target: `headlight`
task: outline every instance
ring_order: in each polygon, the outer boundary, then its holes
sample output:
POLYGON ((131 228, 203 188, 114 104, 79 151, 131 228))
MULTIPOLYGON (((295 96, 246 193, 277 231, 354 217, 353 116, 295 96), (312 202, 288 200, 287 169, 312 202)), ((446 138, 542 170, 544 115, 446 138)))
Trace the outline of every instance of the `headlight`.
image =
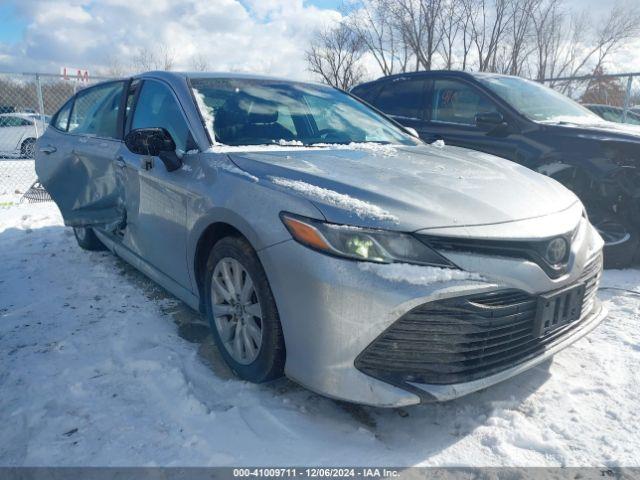
POLYGON ((287 213, 282 213, 281 217, 284 224, 295 240, 308 247, 326 254, 357 260, 379 263, 391 263, 398 262, 449 268, 457 268, 453 263, 410 234, 381 230, 376 230, 328 223, 287 213))

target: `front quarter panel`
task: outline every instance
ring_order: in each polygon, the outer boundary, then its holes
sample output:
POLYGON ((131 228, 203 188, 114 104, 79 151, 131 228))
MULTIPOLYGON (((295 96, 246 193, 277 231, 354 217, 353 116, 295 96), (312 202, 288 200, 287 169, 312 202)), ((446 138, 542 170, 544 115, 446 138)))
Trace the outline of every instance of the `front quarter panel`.
POLYGON ((235 166, 224 154, 206 152, 201 154, 189 155, 185 164, 192 176, 192 187, 189 191, 187 221, 187 255, 194 292, 197 292, 197 286, 194 261, 199 240, 207 228, 216 223, 225 223, 232 226, 245 236, 257 252, 269 246, 291 239, 290 235, 282 223, 279 216, 282 210, 318 219, 324 219, 319 210, 309 201, 274 189, 269 182, 249 174, 235 166))

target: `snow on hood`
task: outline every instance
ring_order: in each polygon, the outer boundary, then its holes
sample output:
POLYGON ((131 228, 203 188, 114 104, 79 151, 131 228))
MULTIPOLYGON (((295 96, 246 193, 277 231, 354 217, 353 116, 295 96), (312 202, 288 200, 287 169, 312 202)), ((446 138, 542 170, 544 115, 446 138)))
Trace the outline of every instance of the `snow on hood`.
POLYGON ((290 141, 280 140, 278 143, 262 145, 246 145, 232 146, 220 144, 214 145, 207 150, 207 152, 214 153, 230 153, 267 152, 281 152, 294 151, 302 149, 307 150, 359 150, 366 151, 387 156, 393 156, 397 155, 397 145, 393 145, 374 143, 362 143, 354 142, 347 144, 335 144, 317 143, 311 146, 305 146, 301 141, 290 141))
POLYGON ((359 217, 363 218, 370 217, 375 219, 397 221, 399 220, 394 216, 377 206, 325 188, 318 187, 302 181, 288 179, 277 177, 270 177, 271 181, 277 185, 292 189, 313 200, 323 203, 327 203, 353 212, 359 217))
POLYGON ((409 231, 437 227, 493 224, 544 216, 564 210, 578 201, 575 195, 555 181, 514 163, 491 155, 456 147, 414 146, 416 147, 375 145, 372 149, 359 146, 331 146, 310 148, 277 146, 251 151, 228 151, 227 155, 243 170, 280 188, 311 200, 330 222, 382 228, 395 228, 409 231), (274 182, 270 177, 280 179, 274 182))

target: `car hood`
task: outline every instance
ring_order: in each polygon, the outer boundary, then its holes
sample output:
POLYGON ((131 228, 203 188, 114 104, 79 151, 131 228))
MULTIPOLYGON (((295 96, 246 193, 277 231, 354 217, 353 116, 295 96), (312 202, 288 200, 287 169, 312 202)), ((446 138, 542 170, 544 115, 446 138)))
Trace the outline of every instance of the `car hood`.
POLYGON ((423 145, 413 147, 360 144, 360 146, 279 149, 250 152, 229 152, 229 156, 236 165, 273 187, 306 198, 314 203, 329 222, 412 231, 429 228, 494 224, 539 217, 567 209, 578 201, 575 195, 555 181, 512 162, 488 154, 456 147, 423 145))
POLYGON ((602 121, 591 123, 587 123, 566 121, 554 123, 542 123, 542 125, 549 126, 560 131, 567 133, 571 133, 582 136, 589 136, 599 140, 617 140, 638 143, 640 143, 640 126, 636 125, 617 123, 602 120, 602 121))

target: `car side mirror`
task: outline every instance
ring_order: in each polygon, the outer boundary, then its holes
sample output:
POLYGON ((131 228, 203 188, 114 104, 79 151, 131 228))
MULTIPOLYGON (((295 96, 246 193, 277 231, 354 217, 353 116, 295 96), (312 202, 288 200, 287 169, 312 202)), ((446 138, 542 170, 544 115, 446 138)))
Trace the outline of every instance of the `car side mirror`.
POLYGON ((143 128, 130 131, 125 137, 124 142, 128 149, 135 154, 153 156, 158 156, 169 172, 179 169, 182 165, 182 161, 178 156, 176 152, 176 145, 170 133, 165 128, 143 128))
POLYGON ((475 122, 477 127, 483 130, 489 131, 493 131, 499 128, 505 128, 507 125, 502 114, 498 112, 495 111, 491 112, 485 112, 476 114, 475 118, 475 122))

